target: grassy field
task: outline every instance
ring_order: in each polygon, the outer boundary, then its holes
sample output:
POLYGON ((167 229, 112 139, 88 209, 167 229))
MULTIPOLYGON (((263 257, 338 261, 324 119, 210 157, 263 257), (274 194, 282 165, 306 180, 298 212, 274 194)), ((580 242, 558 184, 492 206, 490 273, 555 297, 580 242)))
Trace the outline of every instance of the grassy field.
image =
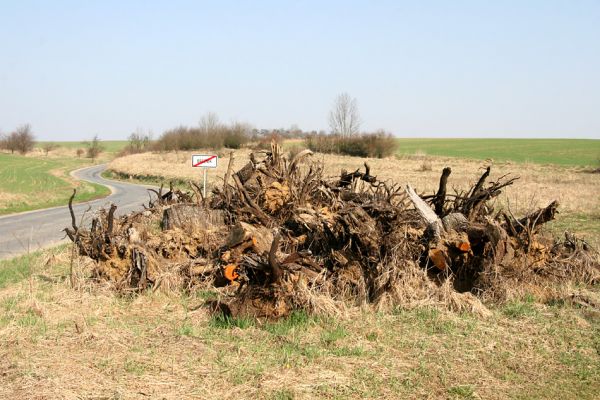
POLYGON ((600 167, 600 140, 566 139, 410 139, 398 139, 398 155, 404 155, 423 154, 440 156, 477 159, 483 160, 492 158, 495 162, 502 161, 524 162, 546 164, 553 164, 569 166, 593 166, 600 167))
MULTIPOLYGON (((101 145, 103 146, 104 152, 113 153, 117 153, 123 149, 128 143, 128 141, 123 140, 121 141, 101 141, 101 145)), ((86 150, 87 146, 85 141, 54 141, 50 143, 55 144, 60 147, 75 150, 80 148, 86 150)), ((44 141, 35 143, 37 147, 41 147, 45 144, 50 142, 44 141)))
MULTIPOLYGON (((34 389, 36 398, 152 398, 175 399, 191 398, 324 399, 366 398, 527 399, 594 399, 600 390, 600 310, 585 306, 575 306, 566 301, 540 305, 531 296, 492 309, 488 318, 450 312, 425 306, 381 312, 350 307, 345 315, 320 317, 297 313, 279 323, 210 316, 201 304, 217 295, 209 290, 190 294, 150 292, 135 297, 119 296, 84 279, 88 271, 86 264, 74 263, 71 274, 68 246, 0 262, 0 398, 30 398, 34 389)), ((598 297, 596 290, 587 294, 598 297)))
POLYGON ((0 153, 0 215, 62 205, 66 204, 73 188, 78 187, 78 201, 84 201, 108 195, 111 191, 104 186, 73 180, 68 173, 75 169, 90 165, 89 160, 73 158, 27 157, 15 155, 0 153))

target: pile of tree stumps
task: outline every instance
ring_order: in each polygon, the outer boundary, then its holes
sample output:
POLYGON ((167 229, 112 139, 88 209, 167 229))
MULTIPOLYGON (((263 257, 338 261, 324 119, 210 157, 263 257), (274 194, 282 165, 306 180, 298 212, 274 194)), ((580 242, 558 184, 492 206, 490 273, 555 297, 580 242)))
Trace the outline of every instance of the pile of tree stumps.
POLYGON ((191 290, 209 285, 220 289, 223 296, 212 305, 216 309, 232 315, 250 315, 260 317, 280 317, 300 307, 314 312, 328 301, 378 304, 382 299, 412 294, 406 284, 409 271, 426 279, 428 290, 450 283, 452 290, 488 299, 502 299, 497 290, 504 282, 525 282, 529 285, 571 280, 589 283, 598 282, 600 275, 598 254, 583 241, 568 235, 564 241, 540 235, 540 228, 557 215, 557 201, 519 218, 504 210, 493 209, 492 202, 506 187, 514 184, 517 178, 504 176, 492 181, 490 166, 467 190, 450 193, 447 188, 451 173, 449 166, 442 171, 438 190, 432 194, 419 194, 409 185, 379 180, 366 163, 354 172, 342 171, 337 179, 325 179, 322 164, 312 160, 311 151, 305 150, 292 157, 283 154, 280 147, 273 143, 271 151, 253 153, 245 166, 235 173, 232 169, 233 153, 222 185, 204 199, 195 185, 191 184, 189 193, 174 189, 155 191, 145 211, 115 218, 115 205, 96 214, 89 229, 78 227, 71 207, 72 226, 64 229, 81 254, 96 261, 92 277, 112 282, 119 291, 138 291, 163 287, 191 290))

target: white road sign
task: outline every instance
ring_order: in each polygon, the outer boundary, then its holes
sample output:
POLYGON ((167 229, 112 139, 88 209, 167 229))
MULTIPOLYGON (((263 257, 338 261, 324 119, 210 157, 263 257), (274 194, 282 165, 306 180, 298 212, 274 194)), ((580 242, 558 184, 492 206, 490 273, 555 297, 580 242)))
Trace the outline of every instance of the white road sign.
POLYGON ((212 168, 216 168, 217 166, 218 160, 218 156, 216 155, 192 155, 192 167, 212 168))

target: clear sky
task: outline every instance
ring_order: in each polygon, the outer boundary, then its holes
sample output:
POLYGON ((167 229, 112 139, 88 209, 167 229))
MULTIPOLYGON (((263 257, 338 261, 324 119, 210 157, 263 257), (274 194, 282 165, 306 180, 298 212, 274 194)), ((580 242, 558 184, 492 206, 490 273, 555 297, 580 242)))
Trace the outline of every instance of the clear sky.
POLYGON ((600 1, 569 0, 513 1, 211 1, 0 1, 0 130, 6 133, 23 123, 30 123, 39 140, 79 140, 98 133, 102 139, 123 139, 139 127, 156 134, 180 124, 195 125, 204 113, 214 111, 225 121, 244 121, 260 128, 290 127, 293 123, 306 130, 327 128, 327 116, 336 95, 344 91, 357 98, 364 130, 383 128, 403 137, 563 137, 600 138, 600 1))

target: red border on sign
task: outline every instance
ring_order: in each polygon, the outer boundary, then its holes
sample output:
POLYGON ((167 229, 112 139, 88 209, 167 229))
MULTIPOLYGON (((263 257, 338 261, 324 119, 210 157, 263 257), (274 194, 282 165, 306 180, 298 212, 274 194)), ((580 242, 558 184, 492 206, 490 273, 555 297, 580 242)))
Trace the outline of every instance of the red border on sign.
POLYGON ((213 159, 217 158, 217 155, 213 155, 206 159, 202 160, 195 164, 192 164, 192 167, 197 167, 212 160, 213 159))

